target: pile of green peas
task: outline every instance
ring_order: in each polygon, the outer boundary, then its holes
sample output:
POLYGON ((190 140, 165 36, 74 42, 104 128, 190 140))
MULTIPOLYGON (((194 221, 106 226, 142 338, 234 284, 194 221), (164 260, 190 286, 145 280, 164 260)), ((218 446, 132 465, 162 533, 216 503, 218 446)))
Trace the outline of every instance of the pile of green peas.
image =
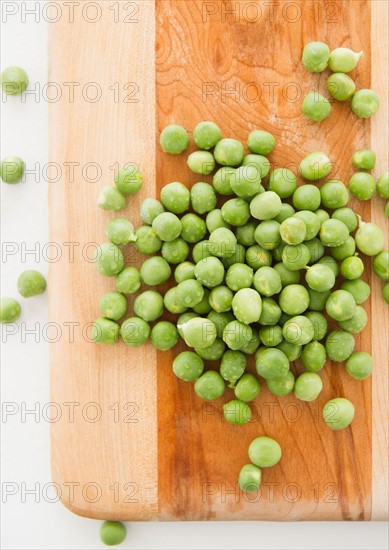
MULTIPOLYGON (((101 245, 96 256, 97 269, 102 274, 114 278, 116 289, 103 296, 99 304, 101 316, 94 324, 93 337, 97 343, 114 344, 121 338, 128 346, 140 346, 150 341, 157 349, 167 351, 182 341, 188 348, 175 356, 172 367, 175 375, 182 381, 193 383, 195 393, 204 400, 220 399, 230 388, 235 395, 222 406, 225 420, 236 427, 251 421, 250 403, 261 393, 261 379, 273 395, 282 396, 293 393, 297 399, 308 402, 318 399, 324 387, 320 373, 327 361, 346 362, 346 372, 360 381, 371 374, 374 362, 368 353, 355 350, 354 336, 367 325, 367 314, 362 305, 370 296, 370 286, 362 280, 365 265, 359 253, 374 257, 374 271, 388 281, 388 252, 384 250, 384 234, 376 224, 363 222, 348 205, 350 190, 338 179, 329 179, 319 188, 316 183, 330 175, 332 168, 331 160, 321 150, 310 153, 300 163, 299 174, 306 182, 299 185, 297 176, 289 169, 272 169, 267 156, 275 146, 274 136, 265 130, 255 130, 248 135, 246 155, 244 144, 234 138, 224 138, 215 122, 200 122, 193 132, 194 140, 199 149, 188 156, 187 165, 195 174, 212 177, 212 183, 198 182, 189 189, 180 182, 169 183, 162 188, 159 200, 147 197, 141 205, 142 226, 137 229, 127 220, 118 217, 107 224, 108 242, 101 245), (132 242, 140 253, 151 256, 139 268, 125 266, 122 247, 132 242), (296 377, 290 364, 299 359, 305 371, 296 377), (127 296, 136 294, 131 316, 127 319, 127 296), (249 357, 254 357, 256 375, 247 368, 249 357), (163 294, 158 287, 174 280, 163 294)), ((323 407, 323 420, 333 430, 348 427, 354 416, 354 405, 343 397, 335 397, 323 407)), ((163 130, 160 141, 163 151, 174 155, 183 153, 189 145, 189 135, 183 127, 174 124, 163 130)), ((252 463, 243 467, 238 480, 243 491, 260 485, 262 463, 249 454, 252 463)), ((354 164, 366 166, 366 153, 354 155, 354 164)), ((277 453, 281 454, 278 443, 272 442, 277 453)))
MULTIPOLYGON (((360 118, 369 118, 377 112, 380 104, 380 99, 377 93, 370 89, 357 90, 354 80, 347 74, 355 68, 363 55, 362 51, 357 53, 348 48, 340 47, 331 51, 327 44, 315 41, 307 44, 303 49, 302 61, 305 68, 314 73, 320 73, 329 68, 333 73, 326 81, 326 88, 331 97, 339 101, 351 100, 351 110, 360 118)), ((331 111, 331 102, 319 92, 311 92, 303 99, 302 110, 303 114, 309 119, 316 122, 321 121, 328 117, 331 111)))

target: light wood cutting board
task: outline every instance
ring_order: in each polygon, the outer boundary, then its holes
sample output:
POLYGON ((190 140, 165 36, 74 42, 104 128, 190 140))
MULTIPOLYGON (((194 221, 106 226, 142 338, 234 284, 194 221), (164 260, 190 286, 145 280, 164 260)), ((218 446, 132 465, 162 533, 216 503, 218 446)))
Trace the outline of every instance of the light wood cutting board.
MULTIPOLYGON (((141 192, 129 199, 125 215, 138 225, 140 201, 149 196, 158 196, 162 185, 177 180, 190 185, 198 180, 186 167, 186 156, 164 156, 158 144, 159 133, 168 123, 181 123, 191 132, 199 120, 215 120, 225 135, 244 140, 254 127, 269 130, 277 137, 277 147, 270 156, 272 165, 295 168, 309 151, 324 150, 335 164, 331 175, 347 182, 353 172, 351 161, 354 150, 371 147, 377 151, 376 177, 387 169, 387 3, 366 1, 224 2, 149 0, 139 2, 98 2, 101 12, 91 9, 67 23, 64 18, 51 27, 49 52, 50 80, 60 84, 66 93, 50 107, 50 160, 63 167, 61 180, 50 188, 50 240, 58 243, 64 253, 50 268, 51 321, 62 326, 62 337, 51 349, 52 400, 60 405, 63 415, 52 427, 52 476, 62 489, 62 502, 75 513, 93 518, 133 520, 356 520, 383 519, 388 517, 387 421, 388 405, 388 309, 381 297, 382 282, 371 276, 370 261, 366 263, 366 280, 372 284, 372 298, 366 306, 371 322, 356 340, 356 348, 374 353, 375 369, 373 377, 360 383, 347 376, 343 365, 329 363, 321 373, 325 387, 317 403, 303 404, 290 396, 278 399, 264 388, 254 404, 254 420, 242 428, 223 423, 220 406, 232 396, 207 404, 195 397, 192 385, 177 380, 170 371, 173 358, 183 347, 162 354, 148 345, 137 350, 120 344, 110 348, 90 343, 90 323, 99 316, 98 298, 115 285, 112 279, 99 276, 92 260, 95 244, 105 241, 105 223, 113 216, 98 209, 95 201, 102 186, 112 184, 115 166, 138 162, 146 180, 141 192), (356 119, 347 103, 334 103, 331 116, 320 124, 307 122, 301 115, 301 98, 311 89, 323 89, 327 74, 309 74, 300 63, 303 45, 312 40, 324 40, 332 48, 345 45, 366 52, 353 76, 359 88, 372 86, 382 97, 382 107, 372 122, 356 119), (285 453, 280 464, 264 472, 261 494, 244 495, 235 484, 241 466, 247 462, 247 449, 251 440, 262 433, 278 439, 285 453), (329 398, 344 395, 356 404, 356 417, 351 427, 338 433, 330 431, 321 420, 321 408, 329 398)), ((384 225, 384 201, 378 197, 366 204, 350 201, 363 217, 384 225)), ((128 265, 141 260, 133 249, 126 251, 128 265)))

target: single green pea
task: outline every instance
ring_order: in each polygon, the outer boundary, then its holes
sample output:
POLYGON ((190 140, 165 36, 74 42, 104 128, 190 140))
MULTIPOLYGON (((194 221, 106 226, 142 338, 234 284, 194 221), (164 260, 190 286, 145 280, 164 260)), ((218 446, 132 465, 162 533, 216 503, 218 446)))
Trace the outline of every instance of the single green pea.
POLYGON ((233 198, 224 203, 221 209, 222 216, 224 221, 228 224, 235 226, 244 226, 248 222, 250 215, 250 211, 248 203, 242 198, 233 198))
POLYGON ((369 200, 375 195, 376 191, 376 182, 374 178, 369 174, 365 172, 359 172, 354 174, 351 178, 349 182, 349 188, 352 195, 360 200, 369 200))
POLYGON ((326 266, 330 267, 336 277, 337 277, 340 271, 338 264, 335 258, 334 258, 330 256, 323 256, 317 263, 326 265, 326 266))
POLYGON ((226 269, 228 269, 232 266, 237 263, 241 263, 240 264, 245 262, 245 256, 246 250, 244 246, 237 242, 236 246, 235 251, 231 256, 227 257, 221 258, 221 260, 225 268, 226 269))
POLYGON ((137 316, 146 321, 154 321, 158 318, 162 316, 164 309, 164 304, 163 297, 159 293, 155 291, 150 290, 142 293, 137 296, 134 302, 134 311, 137 316))
POLYGON ((341 289, 349 292, 353 296, 355 301, 357 305, 364 303, 369 298, 371 290, 369 285, 364 281, 360 279, 351 280, 345 281, 341 284, 341 289))
POLYGON ((213 155, 208 151, 195 151, 189 155, 187 160, 187 164, 191 171, 196 174, 203 175, 208 175, 212 173, 215 167, 215 160, 213 155))
POLYGON ((250 407, 247 403, 239 400, 234 399, 223 405, 223 412, 225 420, 230 423, 236 425, 243 425, 247 423, 251 420, 251 415, 252 415, 250 407))
POLYGON ((360 118, 369 118, 375 114, 378 110, 380 105, 380 99, 377 93, 372 90, 368 89, 363 89, 356 91, 352 99, 351 106, 352 111, 360 118))
POLYGON ((117 189, 113 187, 109 186, 105 186, 100 192, 97 203, 99 208, 109 211, 118 211, 123 209, 126 205, 126 200, 123 194, 117 189))
POLYGON ((354 69, 363 55, 363 51, 359 52, 355 52, 348 48, 341 47, 334 49, 331 53, 328 61, 328 65, 331 70, 336 73, 347 73, 354 69))
POLYGON ((275 137, 270 133, 266 131, 262 130, 255 130, 250 133, 248 138, 247 145, 250 151, 257 154, 266 155, 270 153, 274 149, 276 142, 275 137))
POLYGON ((205 221, 197 215, 192 213, 184 215, 181 219, 181 238, 187 242, 191 244, 201 241, 204 237, 207 231, 207 229, 205 221))
POLYGON ((384 234, 381 228, 374 223, 370 223, 360 222, 358 230, 355 235, 355 239, 357 247, 361 252, 369 256, 375 256, 384 249, 385 241, 384 234))
POLYGON ((386 303, 389 304, 389 283, 385 283, 385 284, 383 288, 383 297, 386 303))
POLYGON ((170 212, 164 212, 160 214, 153 220, 152 227, 155 232, 159 238, 163 241, 172 241, 179 237, 181 233, 181 223, 179 218, 174 214, 170 212))
POLYGON ((319 312, 324 310, 325 309, 325 305, 328 298, 331 293, 331 291, 323 292, 319 292, 315 291, 308 287, 308 291, 310 299, 309 304, 309 308, 310 310, 319 312))
POLYGON ((142 265, 140 272, 141 278, 143 282, 149 286, 156 286, 164 283, 170 278, 171 274, 171 269, 168 263, 163 257, 156 256, 146 260, 142 265))
POLYGON ((353 420, 355 412, 354 405, 348 400, 344 398, 333 398, 324 405, 323 410, 323 418, 325 423, 333 430, 338 430, 343 429, 349 426, 353 420))
POLYGON ((46 290, 47 285, 45 277, 39 272, 35 270, 29 270, 22 273, 18 278, 17 283, 17 287, 20 294, 25 298, 27 298, 41 294, 46 290))
POLYGON ((361 276, 364 271, 364 265, 362 260, 357 256, 353 256, 346 258, 342 261, 340 269, 342 276, 350 280, 357 279, 361 276))
POLYGON ((223 340, 219 338, 216 338, 212 345, 207 347, 208 348, 200 349, 195 348, 195 352, 203 359, 209 361, 216 361, 222 358, 225 351, 226 346, 223 340))
POLYGON ((156 199, 152 198, 147 198, 141 203, 140 212, 140 217, 143 223, 151 226, 154 219, 160 214, 164 212, 164 208, 161 202, 156 199))
POLYGON ((213 400, 218 398, 222 396, 225 390, 225 383, 223 379, 218 372, 214 371, 207 371, 199 377, 194 386, 195 392, 199 397, 205 400, 213 400))
POLYGON ((345 242, 341 245, 333 247, 331 247, 330 252, 331 255, 335 260, 342 261, 349 257, 353 256, 356 250, 356 245, 355 241, 353 237, 349 236, 345 242))
POLYGON ((228 257, 232 255, 235 251, 237 242, 236 238, 233 232, 227 228, 218 228, 210 234, 209 240, 212 247, 212 254, 219 257, 228 257))
POLYGON ((381 252, 374 258, 373 263, 373 268, 376 275, 385 281, 389 281, 389 251, 387 250, 381 252))
POLYGON ((315 238, 312 239, 304 242, 305 246, 309 249, 310 256, 308 264, 314 264, 316 263, 323 257, 325 249, 324 246, 319 239, 315 238))
POLYGON ((162 241, 157 235, 153 228, 149 226, 142 226, 137 229, 136 234, 136 238, 135 245, 139 252, 143 254, 154 254, 160 250, 162 246, 162 241))
POLYGON ((335 276, 331 268, 323 264, 318 263, 307 268, 305 279, 309 287, 314 290, 318 292, 324 292, 331 289, 335 284, 336 281, 335 276))
POLYGON ((2 89, 5 94, 10 95, 16 96, 21 94, 25 91, 28 86, 29 82, 28 76, 25 70, 17 66, 10 66, 5 68, 1 74, 1 81, 2 89))
MULTIPOLYGON (((163 206, 170 212, 175 214, 179 214, 183 213, 189 209, 190 203, 190 191, 182 183, 178 182, 171 182, 163 187, 161 191, 161 201, 163 206)), ((163 209, 158 215, 163 213, 163 209)), ((151 222, 152 223, 156 217, 156 215, 151 222)))
POLYGON ((238 381, 235 387, 234 391, 236 398, 242 401, 248 402, 253 400, 257 397, 260 392, 261 387, 259 380, 253 375, 249 373, 243 375, 238 381))
POLYGON ((327 182, 321 187, 320 191, 321 197, 321 204, 327 208, 333 209, 340 208, 346 206, 349 200, 349 193, 344 183, 339 180, 334 179, 327 182))
POLYGON ((280 223, 274 220, 265 220, 257 226, 254 235, 256 242, 263 248, 267 250, 273 250, 279 245, 281 241, 280 230, 280 223))
POLYGON ((242 166, 236 169, 235 178, 231 180, 231 187, 234 192, 237 196, 245 199, 249 199, 253 197, 259 193, 264 192, 264 190, 261 184, 261 174, 258 168, 252 165, 242 166))
POLYGON ((195 244, 192 250, 192 256, 193 260, 196 264, 206 258, 213 256, 214 245, 208 240, 204 240, 195 244))
POLYGON ((199 379, 203 372, 204 368, 204 362, 201 357, 199 357, 197 353, 189 351, 184 351, 179 354, 173 361, 173 371, 175 375, 179 378, 184 381, 190 382, 194 382, 199 379))
POLYGON ((326 43, 315 41, 307 44, 304 48, 302 57, 302 61, 305 68, 311 72, 315 73, 324 71, 326 69, 330 55, 330 50, 326 43))
POLYGON ((282 222, 280 228, 280 233, 282 240, 288 244, 298 244, 302 243, 305 239, 306 235, 306 228, 305 224, 302 220, 297 217, 291 217, 282 222))
MULTIPOLYGON (((262 155, 254 154, 249 154, 244 157, 242 162, 242 166, 247 167, 252 167, 256 168, 259 172, 261 179, 264 179, 268 174, 271 168, 271 164, 268 158, 262 155)), ((263 192, 265 188, 261 187, 259 192, 263 192)))
POLYGON ((234 296, 233 292, 228 287, 224 285, 220 285, 212 289, 209 296, 209 302, 213 310, 219 313, 222 313, 231 310, 232 305, 232 301, 234 296))
POLYGON ((250 343, 252 338, 253 332, 251 327, 237 320, 234 320, 227 324, 223 332, 223 340, 231 350, 239 350, 243 348, 246 344, 250 343))
POLYGON ((13 323, 18 320, 21 314, 21 307, 19 303, 14 299, 9 297, 5 297, 0 299, 0 323, 13 323))
POLYGON ((271 191, 266 191, 266 192, 259 194, 251 201, 250 205, 250 209, 251 215, 255 218, 259 220, 270 220, 275 217, 280 213, 282 204, 279 196, 275 192, 271 191))
POLYGON ((193 307, 193 311, 197 313, 199 315, 207 315, 212 309, 211 304, 210 306, 209 300, 210 290, 206 288, 204 288, 204 294, 202 300, 197 304, 193 307))
POLYGON ((172 287, 165 293, 164 298, 164 305, 167 310, 171 313, 176 314, 181 314, 185 312, 187 308, 178 301, 177 296, 177 287, 172 287))
POLYGON ((285 377, 290 368, 289 361, 285 354, 280 350, 276 348, 259 348, 255 357, 256 372, 266 380, 279 379, 285 377))
POLYGON ((103 317, 96 320, 92 327, 91 336, 94 342, 107 345, 111 345, 116 343, 119 338, 119 325, 111 319, 107 319, 103 317))
POLYGON ((253 245, 246 250, 246 262, 249 267, 256 270, 266 265, 270 266, 272 262, 272 255, 270 251, 265 249, 258 245, 253 245))
POLYGON ((271 467, 277 464, 280 460, 282 456, 282 451, 280 446, 277 441, 269 437, 262 436, 253 440, 249 446, 248 453, 250 460, 253 464, 259 467, 271 467))
POLYGON ((279 396, 284 396, 288 395, 293 391, 295 382, 295 378, 292 372, 290 370, 283 378, 277 379, 267 380, 266 383, 267 387, 272 394, 279 396))
POLYGON ((141 189, 143 182, 143 176, 140 171, 138 166, 129 164, 119 171, 115 178, 115 183, 117 188, 122 194, 127 195, 131 195, 137 193, 141 189))
POLYGON ((282 310, 286 313, 294 316, 302 313, 308 309, 309 303, 309 294, 307 290, 304 286, 297 284, 292 284, 285 287, 282 291, 279 297, 279 304, 282 310))
POLYGON ((342 207, 335 210, 332 214, 331 218, 340 220, 347 226, 350 233, 354 231, 357 227, 358 223, 358 219, 356 215, 351 208, 346 207, 342 207))
POLYGON ((341 329, 351 333, 356 334, 362 331, 365 327, 368 321, 368 317, 366 312, 361 306, 357 305, 354 315, 350 319, 343 321, 339 321, 339 325, 341 329))
POLYGON ((261 342, 260 341, 258 332, 256 329, 252 329, 252 335, 250 339, 246 342, 244 342, 242 347, 240 348, 240 352, 241 351, 248 356, 251 356, 256 353, 256 352, 260 346, 261 342))
POLYGON ((281 278, 281 282, 282 288, 286 287, 290 285, 298 284, 300 280, 300 270, 291 270, 286 267, 281 261, 273 266, 273 268, 277 271, 281 278))
POLYGON ((182 325, 183 325, 188 321, 198 316, 199 315, 192 311, 187 311, 183 313, 182 313, 177 320, 177 330, 179 335, 182 339, 184 338, 182 330, 182 325))
POLYGON ((106 235, 109 240, 115 244, 120 245, 125 245, 131 242, 136 241, 136 236, 133 224, 128 220, 124 218, 114 218, 107 223, 106 228, 106 235))
POLYGON ((124 266, 124 258, 123 254, 117 245, 110 243, 103 243, 97 247, 95 257, 96 266, 99 273, 105 276, 114 276, 119 274, 122 270, 124 266))
POLYGON ((352 162, 355 167, 359 169, 366 170, 372 170, 376 163, 376 153, 371 150, 359 150, 354 153, 352 158, 352 162))
POLYGON ((211 311, 208 315, 208 319, 210 319, 214 324, 216 328, 217 332, 217 338, 223 338, 223 333, 225 328, 228 324, 234 320, 234 316, 233 316, 232 312, 227 312, 219 313, 215 311, 211 311))
POLYGON ((185 261, 189 254, 189 247, 187 243, 182 238, 178 238, 172 241, 166 242, 162 244, 161 252, 162 256, 168 263, 173 264, 179 264, 185 261))
POLYGON ((327 321, 324 315, 317 311, 309 311, 304 314, 311 322, 314 328, 314 332, 313 341, 318 341, 323 339, 327 333, 328 325, 327 321))
POLYGON ((286 245, 282 252, 282 261, 285 266, 290 270, 295 271, 305 268, 310 260, 310 252, 307 246, 304 243, 296 245, 286 245))
POLYGON ((262 309, 261 314, 259 320, 259 324, 263 326, 273 325, 277 324, 281 316, 281 308, 274 299, 266 297, 262 298, 262 309))
POLYGON ((111 291, 102 296, 99 302, 99 308, 103 316, 108 319, 116 321, 123 317, 127 310, 127 301, 124 295, 117 291, 111 291))
POLYGON ((232 227, 224 221, 222 214, 221 209, 216 208, 208 212, 207 216, 206 217, 206 226, 208 230, 209 233, 211 233, 215 230, 221 227, 228 228, 232 227))
POLYGON ((255 288, 261 295, 269 297, 279 293, 282 289, 281 278, 278 272, 273 268, 268 266, 264 266, 257 270, 253 278, 253 283, 255 288))
POLYGON ((249 221, 244 225, 236 228, 236 236, 238 243, 248 247, 255 246, 256 242, 255 241, 254 235, 257 224, 253 221, 249 221))
POLYGON ((295 214, 295 210, 290 204, 286 203, 282 203, 281 210, 279 214, 274 218, 277 222, 281 224, 282 222, 291 217, 295 214))
POLYGON ((193 132, 193 136, 195 144, 201 149, 208 150, 216 146, 217 143, 221 140, 222 136, 220 128, 212 121, 203 121, 198 124, 195 128, 193 132))
POLYGON ((305 210, 314 211, 318 209, 320 205, 321 201, 321 197, 320 190, 314 185, 308 184, 304 184, 297 188, 292 197, 294 207, 299 210, 305 210))
POLYGON ((192 308, 201 302, 204 296, 204 290, 201 284, 197 280, 189 279, 178 284, 176 291, 176 296, 178 303, 187 308, 192 308))
POLYGON ((174 154, 180 154, 188 148, 189 142, 189 137, 187 131, 181 126, 173 124, 164 128, 160 136, 160 144, 164 152, 174 154))
POLYGON ((223 166, 228 166, 235 167, 240 165, 244 157, 244 148, 241 142, 237 140, 229 138, 224 138, 219 141, 216 145, 214 151, 214 157, 217 163, 223 166))
POLYGON ((354 337, 351 333, 344 331, 340 330, 336 330, 331 332, 327 337, 325 346, 328 357, 333 361, 341 362, 347 360, 351 355, 354 349, 355 345, 355 341, 354 337))
POLYGON ((240 379, 244 373, 247 366, 247 360, 245 355, 241 351, 233 350, 227 350, 223 355, 221 362, 220 369, 220 373, 224 380, 228 381, 231 388, 235 387, 236 382, 240 379))
POLYGON ((241 490, 245 492, 254 492, 258 490, 261 484, 261 470, 256 466, 252 464, 245 464, 242 468, 239 474, 238 483, 241 490))
MULTIPOLYGON (((292 316, 282 312, 278 324, 282 327, 284 326, 286 322, 292 318, 292 316)), ((282 346, 283 342, 282 342, 276 347, 282 350, 282 346)), ((283 341, 286 342, 286 340, 283 341)), ((288 342, 287 342, 288 344, 290 343, 288 342)))
POLYGON ((219 286, 223 281, 225 272, 224 267, 222 263, 219 258, 213 257, 212 256, 204 259, 197 263, 195 267, 194 273, 197 280, 204 286, 208 288, 213 288, 219 286))
POLYGON ((149 324, 145 320, 138 317, 132 317, 123 322, 120 328, 120 334, 124 342, 128 345, 132 347, 136 347, 144 345, 147 341, 150 335, 151 330, 149 324))
POLYGON ((322 209, 319 209, 315 211, 316 216, 319 218, 320 222, 321 225, 325 220, 330 218, 330 216, 328 212, 322 209))
POLYGON ((101 525, 100 532, 100 536, 101 540, 105 545, 109 546, 113 546, 121 544, 126 538, 126 529, 123 523, 115 521, 106 521, 101 525))
POLYGON ((227 166, 223 166, 217 171, 213 177, 213 185, 215 189, 219 194, 228 196, 229 195, 233 195, 234 193, 231 187, 231 183, 235 177, 236 169, 232 167, 227 166))
POLYGON ((306 233, 305 240, 309 241, 315 237, 318 233, 320 229, 322 223, 318 215, 312 211, 308 210, 300 210, 293 215, 293 217, 303 221, 305 225, 306 229, 306 233))
POLYGON ((167 321, 160 321, 154 325, 151 331, 151 340, 155 348, 160 349, 158 350, 166 351, 172 348, 177 344, 178 340, 178 334, 176 326, 174 324, 167 321))
POLYGON ((314 335, 314 328, 312 322, 307 317, 302 315, 298 315, 291 318, 283 324, 283 335, 285 340, 290 343, 300 345, 306 345, 313 339, 314 335))
POLYGON ((316 372, 320 370, 325 366, 327 354, 326 353, 326 349, 324 345, 317 341, 311 341, 303 347, 301 355, 301 360, 306 370, 312 372, 316 372))
POLYGON ((118 291, 124 294, 132 294, 136 293, 139 289, 141 285, 141 278, 140 273, 138 269, 134 267, 128 267, 123 269, 116 278, 115 284, 118 291))
POLYGON ((326 98, 317 92, 311 92, 305 96, 302 105, 302 112, 305 117, 315 122, 321 121, 328 117, 331 111, 331 105, 327 98, 326 98))
POLYGON ((275 347, 282 342, 283 338, 282 329, 279 325, 275 325, 271 326, 264 326, 260 328, 259 333, 259 337, 262 344, 268 348, 275 347))
POLYGON ((199 350, 204 349, 212 345, 216 338, 217 334, 215 325, 207 318, 196 317, 188 321, 182 326, 182 330, 186 344, 191 347, 195 348, 199 350))
POLYGON ((15 156, 11 156, 3 159, 0 164, 0 177, 3 182, 10 184, 14 184, 18 183, 23 180, 24 175, 25 171, 25 164, 23 160, 19 157, 15 156))
POLYGON ((349 236, 349 232, 347 227, 344 223, 337 219, 332 219, 332 218, 323 222, 321 226, 320 233, 320 239, 325 246, 332 247, 339 246, 346 242, 349 236))
POLYGON ((344 321, 351 318, 355 314, 356 308, 356 304, 353 295, 345 290, 337 290, 331 294, 328 298, 326 302, 326 310, 328 315, 334 319, 338 321, 344 321))
POLYGON ((301 162, 299 168, 301 176, 305 179, 309 181, 315 181, 323 178, 329 175, 332 169, 331 161, 325 153, 319 151, 315 151, 306 156, 301 162))
POLYGON ((389 172, 386 172, 381 176, 377 182, 377 189, 380 196, 385 199, 389 199, 389 172))
POLYGON ((339 101, 345 101, 349 99, 354 95, 356 87, 354 81, 346 74, 339 72, 333 74, 326 80, 326 86, 327 90, 331 96, 335 99, 339 101))
POLYGON ((304 372, 296 379, 294 387, 294 394, 296 398, 303 401, 310 402, 316 400, 320 394, 323 388, 323 383, 319 375, 315 372, 304 372))

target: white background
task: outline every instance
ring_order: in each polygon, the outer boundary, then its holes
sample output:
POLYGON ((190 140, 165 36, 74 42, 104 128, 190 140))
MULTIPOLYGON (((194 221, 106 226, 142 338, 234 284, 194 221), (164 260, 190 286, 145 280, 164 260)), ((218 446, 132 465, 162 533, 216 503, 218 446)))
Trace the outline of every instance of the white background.
MULTIPOLYGON (((19 332, 2 345, 2 400, 3 404, 2 431, 2 549, 83 549, 102 548, 98 533, 100 522, 84 519, 71 514, 59 503, 49 503, 44 497, 45 485, 50 482, 49 424, 41 418, 36 422, 33 413, 23 417, 22 407, 37 410, 49 401, 49 374, 48 359, 49 345, 38 336, 24 334, 25 344, 21 344, 23 334, 19 332), (36 496, 25 492, 36 487, 36 496), (4 416, 4 408, 15 413, 4 416)), ((387 549, 387 524, 383 523, 250 523, 182 523, 128 524, 128 539, 121 547, 145 549, 205 548, 222 549, 248 548, 279 549, 324 549, 329 548, 356 549, 387 549)), ((27 177, 27 181, 16 186, 1 184, 1 236, 3 244, 1 296, 17 296, 15 284, 18 273, 28 268, 37 268, 47 275, 47 264, 44 260, 44 245, 48 240, 47 207, 47 185, 41 177, 37 184, 33 174, 27 177), (25 243, 26 249, 37 251, 23 259, 21 243, 25 243), (14 255, 4 255, 4 243, 17 243, 7 245, 7 251, 18 249, 14 255)), ((24 105, 19 98, 7 98, 7 103, 2 103, 1 156, 20 155, 31 169, 38 162, 41 174, 47 160, 48 138, 48 123, 47 102, 28 96, 24 105)), ((36 2, 3 2, 15 6, 19 13, 8 17, 6 25, 3 10, 1 67, 19 65, 27 69, 31 83, 47 82, 47 23, 30 14, 23 23, 19 9, 23 3, 30 9, 36 2)), ((23 313, 19 327, 28 319, 28 328, 33 327, 33 323, 47 323, 47 295, 22 301, 23 313)))

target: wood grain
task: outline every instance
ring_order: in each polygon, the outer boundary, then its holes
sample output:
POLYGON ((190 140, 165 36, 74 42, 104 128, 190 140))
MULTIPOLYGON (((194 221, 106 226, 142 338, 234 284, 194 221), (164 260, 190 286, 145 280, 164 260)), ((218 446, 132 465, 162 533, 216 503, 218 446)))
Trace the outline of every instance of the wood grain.
MULTIPOLYGON (((52 426, 53 478, 65 488, 67 483, 97 483, 102 493, 96 504, 76 489, 74 499, 63 497, 64 503, 75 512, 89 517, 135 520, 235 520, 246 519, 295 520, 382 519, 388 516, 385 488, 388 478, 384 432, 387 427, 387 308, 385 314, 378 281, 370 276, 370 264, 367 260, 366 279, 373 284, 372 299, 366 307, 372 323, 356 339, 356 348, 374 352, 376 367, 373 379, 359 382, 350 379, 341 364, 328 364, 323 374, 324 390, 317 402, 306 405, 289 396, 278 400, 264 388, 253 405, 253 421, 240 429, 222 422, 221 404, 232 397, 231 392, 212 404, 195 399, 192 385, 177 380, 170 371, 173 358, 183 347, 155 355, 150 346, 137 350, 120 345, 106 350, 85 341, 77 330, 73 344, 63 339, 52 349, 52 400, 58 402, 98 403, 103 412, 102 420, 92 423, 75 414, 74 423, 65 419, 52 426), (265 471, 261 494, 252 496, 241 493, 235 484, 240 467, 247 462, 247 448, 252 438, 263 433, 276 438, 284 449, 284 459, 275 467, 265 471), (335 434, 321 422, 321 409, 326 400, 337 395, 348 397, 356 404, 356 416, 351 428, 335 434), (120 413, 120 422, 113 421, 115 406, 120 413), (123 414, 130 411, 130 422, 124 422, 123 414)), ((153 0, 138 3, 137 24, 115 23, 106 2, 100 3, 104 15, 98 24, 90 26, 84 19, 55 29, 50 38, 50 79, 59 82, 99 82, 105 91, 117 81, 120 91, 127 82, 137 82, 140 90, 137 103, 114 102, 109 94, 93 105, 82 100, 50 105, 51 161, 100 162, 105 179, 92 184, 84 178, 73 184, 66 176, 50 190, 51 240, 58 242, 103 242, 105 221, 110 217, 96 208, 96 197, 101 187, 112 182, 111 165, 137 161, 145 175, 145 185, 138 197, 132 197, 125 213, 136 223, 141 199, 158 194, 163 184, 179 180, 190 186, 199 179, 187 170, 185 154, 175 157, 163 154, 157 142, 160 130, 171 122, 181 123, 191 131, 199 120, 216 120, 225 135, 245 141, 250 130, 259 127, 273 132, 278 145, 270 157, 273 166, 287 166, 296 172, 299 162, 310 150, 324 150, 334 162, 333 176, 347 182, 352 173, 351 157, 354 151, 374 144, 381 162, 377 169, 382 172, 387 164, 385 143, 378 137, 385 133, 385 106, 372 123, 354 118, 348 105, 334 102, 332 115, 320 124, 308 123, 301 115, 301 99, 311 89, 323 89, 327 73, 312 75, 301 66, 302 45, 316 38, 327 42, 330 47, 347 46, 366 52, 353 76, 359 88, 373 86, 381 95, 385 90, 385 60, 371 72, 371 43, 375 52, 377 41, 386 39, 381 2, 358 1, 358 11, 347 1, 275 3, 268 6, 251 2, 208 2, 197 0, 153 0)), ((96 275, 95 266, 77 254, 73 263, 65 260, 51 266, 51 320, 61 324, 70 320, 85 325, 98 316, 97 298, 114 284, 96 275)), ((364 219, 382 219, 382 200, 366 204, 350 201, 364 219)), ((302 368, 298 362, 292 367, 297 374, 302 368)), ((140 260, 129 253, 128 262, 140 260)))

